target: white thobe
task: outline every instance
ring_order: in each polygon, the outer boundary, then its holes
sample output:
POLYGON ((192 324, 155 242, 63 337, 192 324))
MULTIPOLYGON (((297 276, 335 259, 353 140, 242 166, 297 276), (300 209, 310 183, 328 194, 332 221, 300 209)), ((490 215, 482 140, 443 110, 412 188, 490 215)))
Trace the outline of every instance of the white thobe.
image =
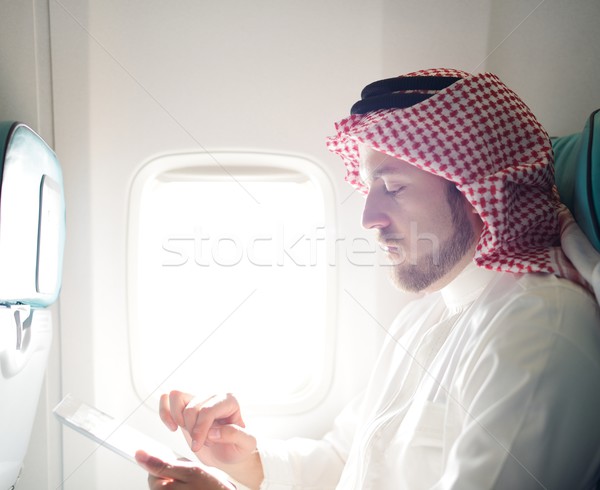
POLYGON ((471 489, 569 489, 590 488, 600 469, 600 314, 594 299, 576 284, 545 274, 519 275, 487 271, 470 266, 446 288, 409 304, 394 322, 365 392, 341 413, 331 431, 321 440, 258 441, 265 474, 262 490, 319 489, 366 490, 471 489))

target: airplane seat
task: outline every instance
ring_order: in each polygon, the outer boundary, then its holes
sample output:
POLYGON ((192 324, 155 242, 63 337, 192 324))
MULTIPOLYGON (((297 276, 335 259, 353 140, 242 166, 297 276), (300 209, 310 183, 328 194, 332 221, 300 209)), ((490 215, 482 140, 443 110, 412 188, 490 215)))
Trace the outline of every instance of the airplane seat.
POLYGON ((63 253, 65 232, 65 207, 62 174, 56 155, 36 133, 21 122, 0 122, 0 400, 0 490, 16 488, 31 434, 52 339, 52 317, 48 307, 56 301, 61 286, 63 253))
POLYGON ((577 225, 569 226, 561 236, 562 248, 580 273, 593 288, 597 300, 600 304, 600 108, 590 115, 582 132, 562 137, 552 138, 555 161, 555 180, 562 202, 569 208, 577 225))

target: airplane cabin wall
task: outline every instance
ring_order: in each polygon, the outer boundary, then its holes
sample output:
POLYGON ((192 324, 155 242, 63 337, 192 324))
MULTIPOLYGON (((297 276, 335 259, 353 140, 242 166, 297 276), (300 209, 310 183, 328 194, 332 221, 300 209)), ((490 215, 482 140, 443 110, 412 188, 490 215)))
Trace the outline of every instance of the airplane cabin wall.
MULTIPOLYGON (((339 236, 370 236, 360 228, 361 199, 343 181, 342 163, 324 149, 324 137, 333 133, 333 122, 345 116, 364 84, 415 69, 445 66, 474 71, 495 71, 526 100, 552 134, 562 134, 579 130, 587 114, 600 105, 597 55, 599 8, 596 0, 573 2, 500 0, 436 2, 432 0, 303 2, 182 2, 82 0, 2 0, 0 60, 12 69, 0 72, 0 117, 20 119, 34 126, 55 148, 64 170, 67 204, 67 241, 62 293, 53 351, 22 483, 24 489, 57 488, 65 478, 64 489, 146 488, 145 475, 138 468, 66 430, 60 468, 60 430, 48 413, 62 393, 70 392, 120 417, 135 411, 129 423, 176 445, 182 445, 178 436, 164 433, 156 414, 143 407, 132 389, 128 352, 126 270, 127 198, 135 170, 151 158, 173 152, 225 149, 262 150, 305 155, 321 164, 335 186, 339 236)), ((256 420, 256 426, 267 434, 320 436, 345 401, 361 388, 387 326, 406 297, 394 291, 381 271, 340 262, 338 280, 338 349, 333 387, 322 405, 307 414, 256 420)))
POLYGON ((499 75, 505 83, 520 95, 552 136, 561 136, 581 131, 591 112, 600 107, 600 55, 597 48, 600 44, 600 3, 595 0, 562 1, 558 0, 529 0, 524 2, 519 0, 493 0, 489 39, 489 49, 493 52, 487 61, 487 69, 499 75))
MULTIPOLYGON (((39 134, 50 146, 54 147, 51 62, 48 0, 14 1, 1 0, 0 8, 0 121, 11 120, 23 122, 39 134)), ((18 488, 23 489, 55 488, 52 483, 62 481, 61 431, 49 409, 60 401, 60 300, 51 307, 53 327, 53 341, 48 360, 48 366, 42 387, 30 442, 18 488)), ((10 444, 0 433, 2 444, 10 444)), ((2 403, 14 403, 3 399, 2 403)))

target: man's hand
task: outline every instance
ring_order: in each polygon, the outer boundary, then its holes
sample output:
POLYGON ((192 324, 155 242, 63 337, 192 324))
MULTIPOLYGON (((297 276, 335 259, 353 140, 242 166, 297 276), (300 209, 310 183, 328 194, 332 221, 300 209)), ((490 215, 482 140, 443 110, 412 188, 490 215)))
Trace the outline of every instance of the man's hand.
POLYGON ((231 395, 215 396, 203 401, 189 394, 173 390, 169 395, 161 395, 159 414, 162 420, 168 428, 174 431, 181 426, 193 452, 197 454, 200 460, 209 465, 218 467, 223 464, 234 464, 244 461, 256 450, 256 439, 244 430, 245 426, 237 400, 231 395))
POLYGON ((201 461, 207 465, 216 467, 226 472, 238 481, 251 488, 258 488, 263 478, 262 464, 257 449, 257 439, 246 431, 238 401, 232 395, 214 396, 204 400, 196 398, 192 395, 177 391, 161 396, 159 412, 162 420, 169 429, 174 431, 181 427, 191 449, 201 461))
POLYGON ((177 464, 165 462, 158 458, 147 454, 143 451, 137 451, 135 456, 138 463, 141 466, 149 473, 148 480, 150 490, 168 489, 175 490, 236 490, 235 486, 229 482, 221 479, 198 466, 186 461, 178 461, 177 464))

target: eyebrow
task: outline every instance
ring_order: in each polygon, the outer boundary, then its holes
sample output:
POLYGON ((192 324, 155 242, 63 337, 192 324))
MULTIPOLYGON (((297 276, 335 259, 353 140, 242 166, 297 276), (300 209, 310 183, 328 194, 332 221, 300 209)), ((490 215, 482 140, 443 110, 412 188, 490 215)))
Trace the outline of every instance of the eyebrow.
MULTIPOLYGON (((400 175, 404 172, 398 168, 388 164, 384 160, 376 167, 374 172, 365 176, 364 173, 359 170, 359 175, 364 183, 369 185, 375 180, 384 176, 395 175, 400 175)), ((362 166, 363 170, 366 167, 362 166)))

